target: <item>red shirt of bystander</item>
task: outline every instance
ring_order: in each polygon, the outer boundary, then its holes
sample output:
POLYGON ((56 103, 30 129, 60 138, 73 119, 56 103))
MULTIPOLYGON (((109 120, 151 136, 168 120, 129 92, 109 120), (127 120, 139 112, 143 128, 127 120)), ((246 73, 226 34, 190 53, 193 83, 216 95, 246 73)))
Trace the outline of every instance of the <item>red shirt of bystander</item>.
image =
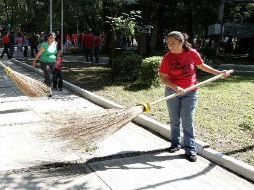
POLYGON ((93 48, 94 38, 92 33, 91 32, 87 32, 89 33, 85 34, 84 38, 84 42, 85 48, 92 49, 93 48))
POLYGON ((95 36, 94 40, 95 46, 96 48, 100 48, 102 44, 102 40, 101 36, 95 36))

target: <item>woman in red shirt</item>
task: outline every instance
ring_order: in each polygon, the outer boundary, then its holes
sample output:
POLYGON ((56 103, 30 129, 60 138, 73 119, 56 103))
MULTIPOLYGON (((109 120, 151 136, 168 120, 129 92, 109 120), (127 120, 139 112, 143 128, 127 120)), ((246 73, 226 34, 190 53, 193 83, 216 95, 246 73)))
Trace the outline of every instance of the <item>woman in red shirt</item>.
POLYGON ((187 42, 188 38, 187 35, 177 31, 173 31, 167 35, 167 43, 169 51, 164 57, 161 64, 160 69, 160 77, 163 83, 166 87, 165 92, 165 96, 169 96, 169 95, 177 92, 180 96, 174 98, 167 101, 167 105, 169 113, 170 118, 171 134, 171 146, 168 151, 172 153, 177 151, 181 148, 180 143, 180 125, 182 126, 184 135, 183 144, 185 151, 185 156, 189 161, 194 162, 197 160, 195 142, 194 118, 196 105, 198 100, 198 93, 197 89, 194 90, 184 95, 184 89, 191 86, 195 85, 197 81, 196 67, 206 72, 216 75, 223 73, 226 77, 230 75, 224 71, 220 71, 213 68, 205 64, 199 53, 194 49, 191 48, 191 44, 187 42))

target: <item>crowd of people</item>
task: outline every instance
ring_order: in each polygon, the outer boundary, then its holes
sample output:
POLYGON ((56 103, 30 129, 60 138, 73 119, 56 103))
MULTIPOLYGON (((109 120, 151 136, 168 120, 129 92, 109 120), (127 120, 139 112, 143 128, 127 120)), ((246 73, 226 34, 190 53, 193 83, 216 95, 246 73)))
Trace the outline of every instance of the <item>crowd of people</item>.
POLYGON ((38 34, 40 33, 32 33, 18 32, 16 33, 12 31, 13 32, 8 33, 4 31, 2 33, 1 31, 3 50, 1 57, 2 59, 5 53, 9 59, 14 58, 15 46, 17 47, 16 49, 17 53, 15 58, 20 59, 26 58, 27 57, 31 57, 33 58, 38 53, 38 49, 41 43, 46 41, 45 35, 44 33, 38 34), (30 49, 30 56, 28 53, 29 47, 30 49))
MULTIPOLYGON (((8 33, 2 30, 1 34, 3 49, 1 56, 1 59, 6 54, 9 60, 14 57, 15 47, 16 45, 16 50, 15 59, 22 59, 30 57, 33 59, 38 52, 42 44, 47 41, 47 33, 43 32, 39 33, 12 32, 8 33)), ((103 44, 104 36, 99 32, 93 32, 89 29, 82 33, 74 33, 72 34, 68 33, 64 34, 63 45, 63 49, 66 54, 70 49, 75 48, 82 50, 85 55, 86 59, 85 61, 89 62, 93 62, 95 57, 95 62, 98 63, 99 61, 99 56, 103 44)), ((61 36, 59 32, 57 32, 56 35, 57 48, 61 50, 61 36)))
POLYGON ((86 62, 94 62, 94 59, 92 58, 95 58, 95 62, 98 63, 99 61, 99 55, 101 51, 102 46, 104 42, 104 35, 99 32, 92 32, 91 28, 90 30, 89 28, 88 30, 80 34, 75 33, 71 35, 70 34, 66 34, 65 36, 64 47, 65 51, 68 51, 68 49, 73 48, 78 48, 83 49, 83 51, 85 54, 86 62))
MULTIPOLYGON (((33 63, 33 67, 40 66, 44 74, 44 83, 51 88, 61 91, 63 86, 62 71, 63 56, 62 47, 61 42, 62 44, 61 36, 59 32, 55 33, 47 33, 43 32, 39 33, 28 33, 16 32, 18 33, 11 32, 8 34, 4 30, 1 34, 2 38, 3 50, 1 56, 1 60, 6 53, 8 59, 14 58, 15 47, 16 45, 16 51, 15 58, 19 60, 30 57, 34 59, 33 63)), ((99 63, 99 56, 103 42, 103 36, 98 32, 93 33, 91 29, 81 34, 64 34, 63 46, 64 52, 71 48, 76 48, 83 49, 85 56, 86 62, 94 62, 94 57, 96 63, 99 63)), ((52 96, 52 90, 49 95, 52 96)))

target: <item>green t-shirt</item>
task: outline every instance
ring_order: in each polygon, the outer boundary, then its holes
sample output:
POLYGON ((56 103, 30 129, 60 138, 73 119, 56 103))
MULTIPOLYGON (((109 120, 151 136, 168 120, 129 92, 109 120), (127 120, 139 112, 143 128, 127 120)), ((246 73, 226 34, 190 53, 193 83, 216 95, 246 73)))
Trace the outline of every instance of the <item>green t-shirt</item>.
POLYGON ((49 46, 48 42, 43 42, 45 43, 42 43, 41 47, 45 49, 45 50, 42 54, 42 55, 40 59, 41 62, 56 62, 57 46, 57 44, 58 43, 54 42, 49 46))

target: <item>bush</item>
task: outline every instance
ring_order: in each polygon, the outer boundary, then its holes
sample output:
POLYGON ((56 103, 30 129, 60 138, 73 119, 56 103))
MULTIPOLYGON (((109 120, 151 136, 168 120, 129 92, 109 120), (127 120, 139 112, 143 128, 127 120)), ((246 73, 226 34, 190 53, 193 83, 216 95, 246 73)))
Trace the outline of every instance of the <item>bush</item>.
POLYGON ((133 81, 138 79, 140 75, 141 70, 141 66, 143 58, 143 57, 133 52, 122 52, 124 53, 120 53, 120 55, 116 57, 115 61, 114 62, 114 66, 115 74, 118 75, 126 76, 128 80, 133 80, 133 81))
POLYGON ((209 59, 215 59, 217 57, 216 52, 216 48, 208 47, 204 47, 206 48, 202 48, 200 51, 200 53, 201 53, 203 57, 205 57, 209 59))
POLYGON ((159 71, 159 67, 161 63, 162 59, 162 57, 160 56, 152 56, 154 57, 150 57, 143 60, 142 65, 141 76, 142 84, 149 86, 158 86, 160 84, 159 71))

